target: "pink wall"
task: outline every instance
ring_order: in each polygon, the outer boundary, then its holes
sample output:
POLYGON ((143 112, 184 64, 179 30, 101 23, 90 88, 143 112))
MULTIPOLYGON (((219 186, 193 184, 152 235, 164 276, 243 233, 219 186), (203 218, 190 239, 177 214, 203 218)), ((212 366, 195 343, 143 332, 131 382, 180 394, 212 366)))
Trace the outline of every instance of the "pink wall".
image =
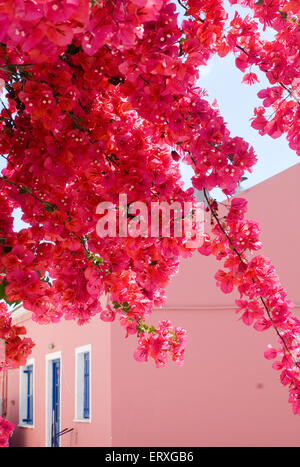
MULTIPOLYGON (((35 383, 34 428, 17 428, 12 438, 12 446, 45 446, 46 418, 45 398, 46 390, 45 386, 46 374, 45 355, 54 352, 62 351, 61 429, 67 428, 74 428, 73 432, 62 437, 62 446, 109 446, 111 442, 111 380, 110 373, 111 369, 110 356, 110 324, 101 322, 99 318, 84 326, 78 326, 75 322, 65 321, 51 325, 39 325, 30 321, 24 321, 28 333, 36 344, 30 357, 35 359, 35 383), (92 398, 91 409, 91 422, 74 422, 75 390, 75 347, 83 346, 88 344, 92 344, 91 369, 92 398), (53 350, 48 349, 53 342, 55 346, 53 350)), ((10 370, 8 381, 8 409, 7 418, 13 422, 18 424, 19 378, 19 370, 10 370)))
MULTIPOLYGON (((176 367, 172 364, 162 369, 156 369, 152 363, 138 364, 132 360, 134 345, 133 340, 125 346, 116 340, 121 336, 118 327, 114 328, 112 396, 113 442, 115 446, 290 446, 300 446, 300 418, 293 416, 287 400, 288 392, 280 383, 277 375, 263 356, 266 344, 272 342, 271 335, 259 334, 237 321, 233 312, 228 310, 172 312, 168 310, 168 318, 186 328, 189 334, 189 340, 184 367, 176 367)), ((163 313, 159 312, 156 319, 162 318, 163 313)))
MULTIPOLYGON (((180 368, 170 364, 167 368, 155 369, 152 361, 147 364, 136 363, 132 358, 135 345, 134 339, 124 343, 119 326, 113 326, 112 369, 112 396, 113 442, 115 446, 135 445, 142 446, 300 446, 300 418, 293 415, 288 400, 288 391, 280 384, 278 375, 264 358, 263 353, 268 343, 277 343, 272 332, 259 333, 240 322, 231 307, 234 303, 233 295, 224 295, 215 285, 214 274, 220 266, 215 259, 196 255, 191 259, 182 262, 180 273, 174 278, 167 291, 167 310, 154 313, 153 322, 169 318, 172 323, 186 328, 188 332, 188 345, 184 367, 180 368)), ((300 290, 299 286, 300 268, 300 247, 299 243, 300 223, 298 211, 300 164, 240 194, 249 200, 249 218, 257 219, 263 231, 264 254, 270 256, 290 297, 298 306, 295 312, 300 317, 300 290)))
MULTIPOLYGON (((45 354, 49 353, 49 343, 56 343, 53 352, 62 351, 63 367, 62 428, 74 427, 76 431, 63 437, 63 445, 92 446, 247 446, 300 446, 300 417, 293 416, 288 401, 288 391, 280 384, 278 375, 262 355, 268 343, 276 343, 272 331, 257 333, 240 322, 234 312, 234 295, 224 295, 215 285, 214 274, 221 265, 214 259, 195 254, 191 259, 182 261, 180 272, 168 287, 166 311, 154 311, 153 322, 168 318, 175 324, 186 328, 188 332, 188 345, 184 367, 177 367, 171 363, 166 368, 156 369, 152 361, 147 364, 138 363, 132 359, 137 340, 133 337, 124 340, 124 334, 118 323, 101 323, 97 317, 87 326, 79 327, 73 322, 63 322, 55 325, 41 326, 26 321, 29 334, 37 343, 32 355, 36 360, 36 377, 35 428, 18 428, 13 438, 13 445, 40 446, 45 444, 45 354), (92 424, 74 423, 74 347, 92 343, 92 424)), ((290 297, 298 306, 295 311, 300 318, 299 258, 300 254, 299 236, 300 228, 297 201, 299 194, 300 164, 241 194, 249 200, 249 218, 257 219, 263 231, 264 253, 271 258, 290 297)), ((18 371, 9 371, 8 418, 17 422, 18 390, 18 371)))

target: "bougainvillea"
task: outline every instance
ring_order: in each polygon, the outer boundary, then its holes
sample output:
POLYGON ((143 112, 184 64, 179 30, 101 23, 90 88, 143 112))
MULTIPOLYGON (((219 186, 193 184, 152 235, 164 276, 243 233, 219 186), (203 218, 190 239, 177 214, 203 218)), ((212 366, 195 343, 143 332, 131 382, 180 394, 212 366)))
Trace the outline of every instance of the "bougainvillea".
POLYGON ((7 420, 1 417, 0 418, 0 447, 8 447, 9 438, 12 434, 15 427, 15 424, 13 424, 7 420))
MULTIPOLYGON (((278 334, 279 348, 266 350, 266 359, 276 358, 274 368, 281 371, 281 383, 288 385, 294 413, 300 414, 300 375, 298 361, 300 354, 300 323, 290 310, 291 306, 270 261, 262 256, 252 256, 261 247, 257 222, 245 220, 246 201, 240 198, 229 199, 227 215, 220 220, 217 203, 208 192, 218 186, 228 198, 234 195, 239 182, 247 171, 251 171, 256 161, 254 150, 242 138, 232 137, 217 107, 210 104, 205 93, 198 85, 199 70, 215 53, 222 57, 234 52, 236 65, 244 75, 240 80, 250 85, 258 81, 259 71, 266 75, 271 86, 260 91, 261 107, 254 109, 252 127, 274 138, 285 135, 291 148, 300 154, 300 80, 299 76, 300 6, 298 1, 278 0, 231 0, 231 9, 237 3, 250 9, 252 14, 242 18, 237 11, 230 22, 223 0, 191 0, 175 2, 168 0, 0 0, 0 86, 4 93, 0 118, 0 153, 8 162, 0 177, 0 298, 9 303, 22 303, 38 323, 45 324, 65 318, 83 324, 97 314, 105 321, 113 321, 117 316, 126 334, 138 335, 138 346, 134 356, 139 362, 153 358, 158 367, 164 366, 169 355, 177 364, 182 364, 186 339, 185 331, 165 320, 156 327, 145 324, 153 308, 163 304, 165 287, 177 270, 180 257, 190 255, 196 250, 224 261, 224 268, 216 273, 217 284, 227 294, 237 287, 241 297, 236 304, 244 322, 259 331, 271 328, 278 334), (96 208, 103 202, 110 203, 120 219, 125 208, 119 205, 119 193, 127 194, 126 223, 135 218, 129 208, 138 201, 149 207, 156 201, 196 206, 193 189, 184 189, 179 168, 180 159, 194 169, 193 186, 204 193, 212 221, 212 232, 204 234, 200 248, 189 248, 186 236, 156 236, 148 231, 136 236, 126 236, 117 228, 116 235, 100 237, 97 233, 97 224, 104 214, 96 208), (13 211, 19 207, 28 226, 17 233, 13 228, 13 211), (274 30, 274 40, 265 40, 261 31, 267 28, 274 30), (99 298, 109 294, 109 305, 102 307, 99 298), (178 21, 177 7, 184 11, 184 21, 178 21), (265 114, 271 107, 272 117, 265 114)), ((0 336, 6 343, 6 360, 1 367, 22 365, 34 345, 29 338, 21 338, 25 330, 12 324, 7 309, 1 305, 0 336)))

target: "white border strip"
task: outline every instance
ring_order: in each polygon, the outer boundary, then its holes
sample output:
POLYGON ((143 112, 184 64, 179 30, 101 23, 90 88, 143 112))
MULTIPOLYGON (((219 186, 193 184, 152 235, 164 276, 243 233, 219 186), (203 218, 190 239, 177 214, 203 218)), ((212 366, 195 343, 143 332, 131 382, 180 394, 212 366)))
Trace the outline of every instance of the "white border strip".
POLYGON ((19 370, 19 420, 18 427, 26 428, 30 428, 31 429, 35 427, 34 425, 35 419, 35 358, 31 358, 26 361, 26 365, 21 366, 19 370), (33 387, 33 423, 32 425, 22 422, 21 409, 22 406, 21 401, 22 396, 21 392, 22 386, 21 384, 22 374, 23 369, 30 365, 34 366, 33 367, 33 383, 32 381, 33 387))
POLYGON ((62 351, 58 351, 53 353, 47 354, 45 355, 46 377, 46 386, 45 390, 46 392, 45 396, 46 418, 45 416, 46 423, 46 427, 45 434, 46 432, 45 444, 46 448, 51 446, 51 429, 52 415, 51 411, 52 403, 52 380, 50 375, 52 374, 51 369, 53 368, 49 365, 53 360, 58 359, 60 360, 60 427, 61 429, 62 407, 62 397, 61 399, 62 391, 62 351))
POLYGON ((74 412, 75 416, 73 421, 76 422, 91 423, 92 415, 91 410, 92 412, 92 354, 92 344, 88 344, 83 346, 77 347, 75 349, 75 389, 74 412), (89 417, 88 419, 78 418, 77 407, 77 392, 78 384, 77 386, 78 368, 78 356, 80 353, 84 353, 85 352, 89 352, 89 370, 90 379, 89 390, 90 412, 89 417))

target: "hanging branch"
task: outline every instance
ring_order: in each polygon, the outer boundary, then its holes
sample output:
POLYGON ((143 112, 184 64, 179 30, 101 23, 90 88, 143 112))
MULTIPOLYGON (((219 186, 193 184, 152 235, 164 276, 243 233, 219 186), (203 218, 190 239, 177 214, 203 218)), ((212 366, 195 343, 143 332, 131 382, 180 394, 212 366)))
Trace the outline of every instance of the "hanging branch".
MULTIPOLYGON (((292 90, 287 87, 283 82, 278 82, 279 85, 288 92, 290 97, 292 97, 300 106, 300 102, 294 94, 292 90)), ((236 45, 236 49, 237 48, 247 55, 248 57, 252 56, 244 49, 245 48, 239 45, 236 45)), ((270 70, 266 70, 265 73, 266 73, 270 70)))
POLYGON ((30 188, 16 183, 11 181, 5 176, 1 177, 0 176, 0 181, 2 181, 19 189, 19 193, 22 194, 28 193, 29 195, 37 201, 44 205, 45 209, 50 212, 52 212, 58 209, 56 205, 46 201, 44 201, 33 193, 30 188))
MULTIPOLYGON (((242 264, 248 264, 246 260, 243 258, 234 245, 232 240, 226 231, 221 223, 215 210, 212 206, 209 196, 207 195, 207 191, 204 187, 203 191, 209 209, 213 217, 217 223, 221 230, 224 235, 230 244, 232 249, 239 258, 242 264)), ((287 343, 272 319, 271 312, 265 301, 265 299, 261 296, 259 296, 259 300, 260 300, 265 309, 269 319, 277 335, 281 340, 283 344, 285 349, 294 362, 295 366, 300 367, 298 363, 289 349, 287 343)), ((255 283, 254 279, 251 280, 255 283)))

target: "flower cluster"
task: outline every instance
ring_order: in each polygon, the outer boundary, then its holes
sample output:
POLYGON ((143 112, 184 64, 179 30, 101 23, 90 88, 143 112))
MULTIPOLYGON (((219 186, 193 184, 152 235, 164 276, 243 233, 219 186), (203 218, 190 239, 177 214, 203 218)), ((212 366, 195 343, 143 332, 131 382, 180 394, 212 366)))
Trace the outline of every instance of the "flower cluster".
POLYGON ((15 424, 12 423, 5 419, 1 417, 0 418, 0 447, 8 447, 9 439, 9 438, 12 434, 13 431, 15 427, 15 424))
POLYGON ((139 337, 138 346, 134 354, 135 359, 141 362, 148 361, 149 357, 153 358, 157 368, 165 366, 169 354, 174 362, 179 365, 183 365, 183 359, 186 341, 186 331, 180 327, 172 328, 170 321, 161 321, 156 329, 154 328, 138 324, 139 337))
POLYGON ((3 303, 0 303, 0 338, 5 342, 5 361, 0 363, 0 371, 7 368, 18 368, 18 367, 26 364, 27 357, 28 357, 34 344, 30 338, 23 338, 19 336, 26 335, 26 331, 25 327, 21 326, 12 325, 12 319, 7 310, 7 306, 3 303))
MULTIPOLYGON (((127 335, 136 334, 139 339, 135 358, 141 362, 153 358, 157 366, 164 366, 168 356, 177 363, 182 363, 186 338, 185 332, 164 320, 156 327, 144 324, 154 306, 163 306, 166 285, 177 271, 180 258, 192 254, 185 237, 158 238, 151 235, 98 237, 96 226, 102 215, 97 212, 98 203, 109 202, 120 217, 119 194, 126 193, 128 214, 132 203, 140 200, 147 206, 156 201, 195 203, 193 189, 184 189, 178 165, 180 159, 194 168, 193 187, 205 192, 219 186, 227 196, 233 195, 245 172, 251 171, 256 161, 254 150, 241 137, 232 137, 215 103, 210 104, 205 92, 199 86, 199 65, 205 65, 214 54, 224 57, 230 52, 236 53, 236 65, 245 74, 243 82, 252 84, 258 80, 252 66, 260 68, 270 81, 271 87, 260 91, 262 106, 256 110, 252 125, 262 133, 277 137, 286 132, 291 147, 299 152, 299 7, 296 2, 242 0, 238 2, 252 9, 252 17, 241 18, 237 13, 228 27, 228 17, 223 0, 187 0, 179 3, 185 10, 185 18, 179 26, 175 3, 170 0, 3 0, 0 4, 0 85, 5 91, 6 100, 0 114, 0 154, 8 160, 0 178, 0 296, 7 302, 22 303, 38 323, 45 324, 71 318, 82 324, 98 314, 103 321, 113 321, 117 316, 127 335), (27 227, 18 232, 13 231, 12 213, 14 208, 21 208, 27 227), (258 23, 275 28, 275 41, 264 41, 259 30, 258 23), (109 294, 110 303, 103 307, 98 299, 109 294), (265 111, 269 106, 275 111, 268 121, 265 111)), ((238 304, 244 322, 260 330, 274 326, 283 348, 276 353, 285 369, 283 381, 289 381, 293 400, 298 398, 298 323, 289 310, 290 305, 269 261, 260 256, 247 260, 247 253, 260 249, 259 228, 256 222, 245 220, 246 205, 242 199, 233 199, 225 222, 219 220, 216 202, 210 200, 208 205, 214 219, 213 240, 206 235, 199 251, 224 260, 225 271, 219 270, 216 276, 218 284, 226 294, 238 287, 243 299, 238 304)), ((7 363, 18 366, 30 351, 32 341, 19 339, 24 330, 12 327, 7 313, 3 310, 0 329, 6 342, 7 363)))
POLYGON ((266 75, 271 87, 261 90, 257 96, 263 100, 263 106, 255 109, 255 116, 252 123, 252 127, 258 130, 261 135, 268 135, 273 138, 278 138, 285 133, 290 147, 300 155, 299 119, 300 115, 300 90, 299 67, 300 29, 300 7, 299 2, 289 2, 281 0, 271 1, 258 1, 230 0, 231 5, 237 3, 253 9, 253 17, 242 18, 237 12, 231 23, 231 28, 226 35, 226 42, 229 49, 237 53, 236 66, 245 74, 243 81, 251 85, 258 80, 257 75, 251 71, 254 66, 266 75), (260 30, 262 24, 264 30, 268 27, 272 27, 275 33, 275 37, 272 41, 264 39, 260 30), (269 107, 273 110, 268 117, 266 112, 269 107))

